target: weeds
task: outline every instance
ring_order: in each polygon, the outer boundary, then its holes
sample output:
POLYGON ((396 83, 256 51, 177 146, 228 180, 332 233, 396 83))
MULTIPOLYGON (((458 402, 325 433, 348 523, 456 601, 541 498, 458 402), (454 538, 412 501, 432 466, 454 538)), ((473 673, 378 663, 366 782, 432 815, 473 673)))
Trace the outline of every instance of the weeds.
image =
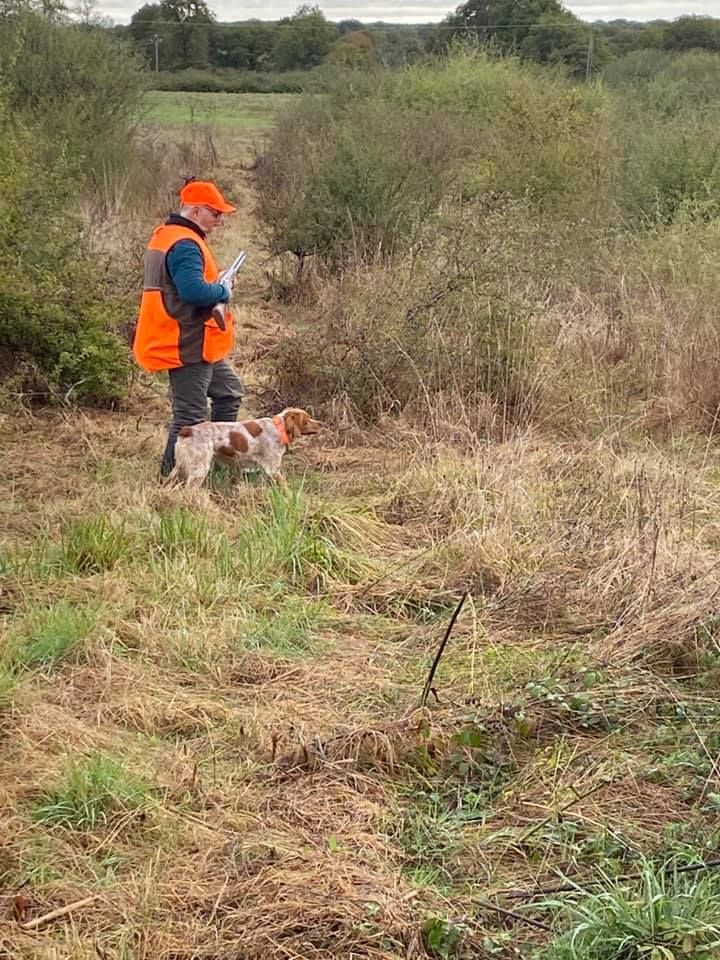
POLYGON ((74 521, 66 524, 62 530, 58 558, 58 563, 62 572, 71 575, 92 575, 111 570, 123 559, 129 557, 132 545, 132 539, 123 522, 116 526, 103 515, 74 521))
POLYGON ((641 879, 635 883, 604 878, 603 889, 597 893, 584 895, 579 891, 573 902, 548 900, 538 905, 556 911, 556 924, 568 927, 540 954, 546 960, 615 960, 619 957, 635 960, 646 957, 661 960, 682 956, 712 956, 720 947, 720 883, 714 873, 685 875, 656 868, 647 862, 643 865, 641 879))
POLYGON ((97 606, 76 606, 64 600, 53 606, 34 610, 27 619, 24 630, 14 643, 14 660, 18 667, 25 669, 41 668, 50 669, 77 651, 98 622, 100 611, 97 606))
POLYGON ((318 648, 317 630, 322 626, 326 612, 320 603, 310 603, 304 598, 297 596, 284 597, 280 592, 275 599, 276 607, 256 612, 251 612, 241 628, 240 644, 247 649, 262 650, 279 655, 296 655, 308 653, 318 648))
POLYGON ((119 760, 101 753, 94 753, 86 758, 70 763, 63 778, 53 787, 46 790, 31 812, 35 822, 52 826, 65 826, 80 830, 91 830, 107 824, 111 817, 140 810, 148 806, 152 795, 149 785, 128 771, 119 760))

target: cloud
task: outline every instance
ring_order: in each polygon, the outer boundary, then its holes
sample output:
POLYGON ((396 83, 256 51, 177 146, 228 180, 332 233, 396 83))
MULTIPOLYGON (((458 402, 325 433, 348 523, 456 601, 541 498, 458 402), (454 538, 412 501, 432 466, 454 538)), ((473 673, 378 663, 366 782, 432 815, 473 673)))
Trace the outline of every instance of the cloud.
MULTIPOLYGON (((621 18, 639 20, 665 19, 670 20, 688 13, 718 16, 718 0, 603 0, 566 0, 565 5, 583 20, 609 20, 621 18)), ((440 0, 412 0, 406 3, 389 0, 329 0, 319 6, 331 21, 352 18, 370 22, 378 20, 411 23, 439 21, 458 4, 452 0, 448 4, 440 0)), ((298 7, 300 0, 245 0, 242 6, 242 18, 275 19, 292 14, 298 7)), ((98 7, 101 14, 111 17, 117 23, 127 23, 133 13, 145 0, 100 0, 98 7)), ((234 0, 209 0, 209 4, 220 21, 238 20, 239 9, 234 0)))

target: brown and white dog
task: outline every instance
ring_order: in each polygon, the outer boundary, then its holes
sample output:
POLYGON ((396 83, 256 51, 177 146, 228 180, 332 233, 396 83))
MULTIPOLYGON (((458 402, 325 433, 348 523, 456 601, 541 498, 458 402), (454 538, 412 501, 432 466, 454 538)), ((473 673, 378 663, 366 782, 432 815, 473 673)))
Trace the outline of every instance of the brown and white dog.
POLYGON ((321 427, 320 422, 313 419, 306 411, 296 408, 287 408, 275 417, 237 422, 204 422, 181 428, 175 447, 175 468, 170 477, 188 485, 199 486, 207 476, 214 458, 233 468, 260 467, 272 482, 285 484, 281 472, 281 461, 291 441, 301 436, 316 434, 321 427))

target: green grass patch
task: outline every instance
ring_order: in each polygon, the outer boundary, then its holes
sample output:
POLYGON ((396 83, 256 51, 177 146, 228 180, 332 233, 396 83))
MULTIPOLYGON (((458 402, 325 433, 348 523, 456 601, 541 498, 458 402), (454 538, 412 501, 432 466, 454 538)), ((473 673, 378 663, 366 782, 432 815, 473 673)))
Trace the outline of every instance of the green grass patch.
POLYGON ((580 891, 574 899, 546 901, 535 906, 557 910, 556 923, 564 930, 541 954, 542 960, 675 960, 681 957, 715 957, 720 949, 720 877, 715 873, 685 874, 658 869, 646 861, 638 880, 630 881, 613 880, 605 877, 602 888, 597 893, 585 894, 580 891))
POLYGON ((151 544, 155 552, 167 557, 211 556, 219 539, 228 539, 223 532, 212 528, 205 516, 181 507, 160 515, 151 535, 151 544))
POLYGON ((301 596, 291 595, 277 598, 277 605, 263 611, 253 611, 241 631, 241 643, 244 648, 266 651, 280 655, 297 655, 307 653, 317 648, 318 642, 318 632, 327 616, 327 611, 324 604, 312 602, 301 596))
POLYGON ((80 647, 97 623, 100 610, 99 606, 78 606, 63 600, 54 605, 34 610, 28 617, 23 631, 12 646, 15 666, 25 669, 41 668, 50 669, 68 657, 80 647))
POLYGON ((67 826, 75 829, 86 830, 105 825, 112 816, 146 807, 151 799, 151 786, 127 770, 120 761, 111 756, 100 753, 95 753, 90 756, 70 763, 64 775, 55 786, 46 791, 32 811, 33 819, 37 822, 54 826, 67 826))
POLYGON ((173 126, 216 125, 246 129, 269 129, 274 123, 278 113, 296 99, 296 94, 253 94, 214 92, 150 91, 145 96, 143 119, 155 124, 173 126))
POLYGON ((124 523, 114 524, 104 516, 97 516, 71 521, 63 527, 58 555, 58 565, 61 572, 73 575, 89 575, 101 573, 112 569, 123 559, 130 556, 134 540, 127 530, 124 523))

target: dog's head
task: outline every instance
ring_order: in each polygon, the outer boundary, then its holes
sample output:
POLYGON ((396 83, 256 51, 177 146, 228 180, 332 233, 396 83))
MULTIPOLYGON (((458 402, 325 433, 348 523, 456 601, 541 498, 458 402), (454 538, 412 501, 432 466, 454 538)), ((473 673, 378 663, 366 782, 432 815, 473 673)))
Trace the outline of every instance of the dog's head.
POLYGON ((305 411, 299 408, 287 408, 280 415, 284 423, 288 438, 292 440, 304 435, 310 435, 318 433, 322 426, 320 422, 314 419, 305 411))

